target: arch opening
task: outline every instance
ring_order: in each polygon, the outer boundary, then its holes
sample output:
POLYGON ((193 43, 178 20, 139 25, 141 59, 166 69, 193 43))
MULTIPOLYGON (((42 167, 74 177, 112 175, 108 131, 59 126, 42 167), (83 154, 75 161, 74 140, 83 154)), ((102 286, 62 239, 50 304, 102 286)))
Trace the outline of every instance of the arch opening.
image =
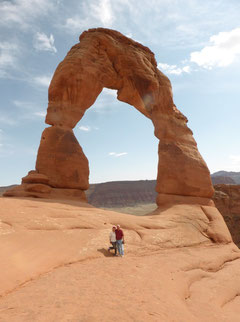
POLYGON ((134 108, 117 100, 114 91, 110 90, 104 90, 98 97, 95 103, 86 112, 84 116, 76 126, 74 132, 76 137, 82 146, 84 151, 88 158, 90 170, 89 183, 99 183, 108 181, 137 180, 155 179, 157 172, 157 140, 153 133, 154 129, 151 120, 146 118, 134 108))

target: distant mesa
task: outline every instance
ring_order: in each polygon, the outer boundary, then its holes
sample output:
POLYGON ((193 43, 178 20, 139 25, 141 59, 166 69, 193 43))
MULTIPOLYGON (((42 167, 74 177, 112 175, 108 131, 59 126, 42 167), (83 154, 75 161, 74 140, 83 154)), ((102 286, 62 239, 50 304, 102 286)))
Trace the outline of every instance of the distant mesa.
POLYGON ((213 173, 211 176, 213 184, 221 184, 219 183, 226 184, 240 184, 240 172, 224 171, 220 171, 213 173))
POLYGON ((8 186, 1 186, 0 189, 0 196, 4 194, 4 192, 11 189, 16 187, 18 185, 10 185, 8 186))
POLYGON ((116 181, 90 185, 90 189, 86 192, 88 201, 91 204, 97 207, 115 208, 118 207, 132 207, 136 205, 142 204, 146 204, 155 203, 157 193, 155 192, 156 180, 141 180, 137 181, 116 181))
POLYGON ((218 184, 236 184, 236 183, 231 177, 225 176, 214 176, 216 177, 212 177, 211 176, 213 185, 218 184))
POLYGON ((96 28, 83 32, 80 36, 80 42, 72 47, 65 58, 58 66, 53 76, 48 93, 49 101, 45 123, 51 125, 43 131, 37 156, 36 169, 23 178, 21 185, 5 192, 4 196, 77 199, 86 200, 85 193, 89 186, 89 168, 88 161, 72 130, 82 118, 86 110, 92 106, 104 87, 117 90, 117 99, 131 105, 152 121, 154 128, 154 134, 160 140, 158 152, 159 158, 156 186, 157 198, 157 204, 161 205, 171 202, 191 202, 203 204, 211 204, 211 198, 214 192, 209 171, 199 152, 191 131, 187 126, 188 119, 178 110, 173 101, 171 82, 158 68, 154 55, 151 50, 116 31, 102 28, 96 28))

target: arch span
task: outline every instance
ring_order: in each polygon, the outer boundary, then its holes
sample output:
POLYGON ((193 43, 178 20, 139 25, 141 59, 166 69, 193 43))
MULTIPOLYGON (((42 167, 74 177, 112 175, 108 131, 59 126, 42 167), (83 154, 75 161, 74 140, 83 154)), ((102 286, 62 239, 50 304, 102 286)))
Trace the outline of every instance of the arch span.
POLYGON ((84 190, 88 189, 88 178, 89 174, 88 161, 74 135, 72 130, 81 119, 87 109, 91 107, 104 87, 117 90, 117 99, 133 106, 153 122, 156 137, 160 140, 158 153, 159 161, 156 190, 158 194, 157 202, 159 205, 171 199, 179 201, 183 197, 201 198, 201 202, 212 197, 214 191, 212 185, 209 171, 199 152, 191 131, 187 126, 187 118, 174 106, 171 84, 168 78, 159 70, 153 53, 146 47, 128 38, 116 31, 108 29, 98 28, 83 32, 79 38, 80 42, 72 47, 63 61, 58 65, 51 82, 49 89, 49 103, 45 122, 51 126, 44 130, 39 147, 36 164, 36 171, 31 171, 23 180, 22 184, 18 189, 18 194, 57 197, 64 193, 69 197, 84 198, 84 190))

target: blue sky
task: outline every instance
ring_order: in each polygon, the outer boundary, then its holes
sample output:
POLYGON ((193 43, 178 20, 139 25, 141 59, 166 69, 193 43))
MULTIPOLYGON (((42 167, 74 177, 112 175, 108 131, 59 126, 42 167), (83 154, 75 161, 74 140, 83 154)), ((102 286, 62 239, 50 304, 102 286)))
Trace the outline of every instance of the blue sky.
MULTIPOLYGON (((115 29, 147 46, 154 52, 159 67, 172 81, 175 104, 188 118, 200 151, 212 172, 220 170, 240 171, 240 128, 239 124, 240 114, 240 0, 147 0, 97 0, 16 0, 0 1, 0 170, 0 186, 19 183, 29 170, 34 169, 37 151, 42 131, 45 127, 44 118, 46 112, 48 86, 54 71, 71 47, 78 42, 79 35, 85 30, 95 27, 103 27, 115 29)), ((76 136, 89 160, 90 168, 90 183, 118 180, 156 179, 157 171, 157 140, 154 136, 151 122, 131 106, 117 101, 115 91, 104 89, 93 106, 89 109, 74 130, 76 136)))

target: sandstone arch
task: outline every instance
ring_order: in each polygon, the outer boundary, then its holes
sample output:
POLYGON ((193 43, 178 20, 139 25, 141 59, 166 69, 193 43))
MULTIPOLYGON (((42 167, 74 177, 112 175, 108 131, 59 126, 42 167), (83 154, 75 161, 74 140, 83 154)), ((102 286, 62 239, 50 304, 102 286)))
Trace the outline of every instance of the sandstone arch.
POLYGON ((23 180, 21 186, 4 194, 7 195, 15 195, 57 198, 63 196, 67 198, 84 198, 84 192, 88 187, 88 179, 89 173, 88 162, 72 130, 81 119, 86 111, 94 102, 104 87, 117 90, 117 99, 133 106, 152 121, 155 129, 155 136, 160 140, 159 147, 159 160, 156 190, 158 194, 157 203, 159 205, 167 201, 174 200, 178 202, 185 198, 202 203, 207 203, 213 194, 213 189, 208 168, 199 152, 191 131, 187 126, 187 118, 174 106, 171 84, 168 78, 159 70, 153 53, 146 47, 132 40, 113 30, 99 28, 86 31, 81 34, 79 43, 72 47, 65 58, 56 69, 49 88, 49 103, 45 122, 51 126, 44 130, 39 147, 36 165, 36 171, 31 171, 23 180))

